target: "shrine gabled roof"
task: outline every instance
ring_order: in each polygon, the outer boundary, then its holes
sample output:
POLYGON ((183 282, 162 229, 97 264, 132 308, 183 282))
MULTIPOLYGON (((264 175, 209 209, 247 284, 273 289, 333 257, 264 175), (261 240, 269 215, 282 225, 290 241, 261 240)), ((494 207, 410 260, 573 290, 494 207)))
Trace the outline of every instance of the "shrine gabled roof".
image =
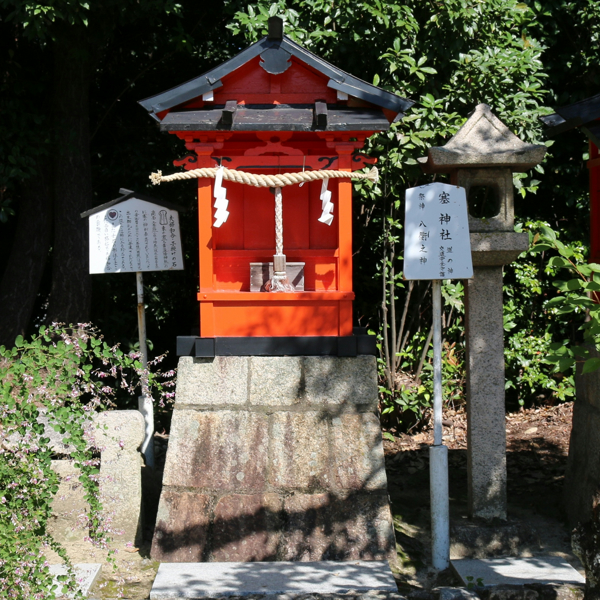
POLYGON ((557 108, 555 113, 545 116, 539 118, 548 128, 545 133, 549 137, 554 136, 566 131, 576 128, 580 128, 595 145, 600 147, 600 107, 600 94, 560 108, 557 108))
POLYGON ((157 120, 161 120, 158 114, 190 101, 223 86, 222 79, 261 54, 265 64, 274 65, 275 71, 269 69, 268 65, 263 67, 269 72, 277 75, 277 67, 287 62, 292 56, 329 78, 327 86, 338 91, 367 102, 373 105, 402 115, 414 102, 370 84, 338 68, 300 46, 283 34, 282 39, 274 39, 267 36, 247 48, 229 60, 191 80, 154 96, 145 99, 138 102, 157 120))

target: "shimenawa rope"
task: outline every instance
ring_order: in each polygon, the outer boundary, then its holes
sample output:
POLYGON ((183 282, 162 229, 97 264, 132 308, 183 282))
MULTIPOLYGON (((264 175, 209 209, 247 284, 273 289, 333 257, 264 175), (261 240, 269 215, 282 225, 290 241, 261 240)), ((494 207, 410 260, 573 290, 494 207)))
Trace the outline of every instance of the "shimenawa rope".
MULTIPOLYGON (((274 272, 273 276, 265 285, 265 291, 280 292, 290 292, 295 290, 294 286, 288 282, 286 271, 286 258, 283 252, 283 227, 281 187, 313 181, 319 181, 335 178, 365 179, 378 183, 378 171, 376 167, 372 167, 368 173, 361 173, 331 170, 306 171, 295 173, 287 173, 275 175, 263 175, 228 169, 223 167, 223 180, 250 185, 256 187, 266 187, 275 188, 276 230, 276 252, 273 264, 274 272)), ((219 168, 202 168, 163 176, 161 171, 151 174, 150 178, 153 184, 157 185, 163 182, 201 178, 214 178, 219 168)))
MULTIPOLYGON (((378 183, 378 171, 376 167, 372 167, 368 173, 362 173, 332 170, 307 171, 295 173, 286 173, 275 175, 263 175, 223 168, 223 180, 246 184, 256 187, 281 187, 306 182, 335 178, 365 179, 378 183)), ((218 168, 201 168, 163 176, 161 170, 149 176, 153 184, 157 185, 163 182, 200 178, 214 178, 218 168)))

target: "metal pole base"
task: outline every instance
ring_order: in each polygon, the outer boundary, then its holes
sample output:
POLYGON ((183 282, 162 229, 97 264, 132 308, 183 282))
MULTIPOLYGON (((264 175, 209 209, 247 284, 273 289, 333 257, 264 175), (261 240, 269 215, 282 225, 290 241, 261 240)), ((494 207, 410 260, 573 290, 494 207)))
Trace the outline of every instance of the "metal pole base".
POLYGON ((432 559, 432 566, 439 571, 449 568, 449 548, 450 544, 449 527, 448 453, 448 449, 445 445, 430 446, 430 491, 431 513, 432 559))
POLYGON ((145 436, 140 450, 144 457, 145 464, 153 470, 155 466, 154 449, 153 439, 154 427, 153 404, 152 398, 142 396, 138 396, 138 408, 144 417, 145 425, 145 436))

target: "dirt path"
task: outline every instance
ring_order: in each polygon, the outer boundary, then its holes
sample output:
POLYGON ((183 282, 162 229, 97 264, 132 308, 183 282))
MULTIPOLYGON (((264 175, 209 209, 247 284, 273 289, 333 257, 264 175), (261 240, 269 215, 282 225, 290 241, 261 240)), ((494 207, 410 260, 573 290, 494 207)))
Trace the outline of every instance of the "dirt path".
MULTIPOLYGON (((564 478, 572 418, 572 402, 553 407, 532 409, 506 415, 509 522, 519 530, 528 532, 519 548, 520 555, 550 554, 563 557, 582 572, 580 563, 571 552, 569 531, 564 521, 562 503, 564 478)), ((436 583, 434 573, 425 566, 430 563, 428 446, 432 443, 432 430, 427 430, 414 435, 403 434, 384 440, 388 481, 401 562, 401 568, 398 577, 400 585, 407 592, 414 587, 429 587, 436 583)), ((444 442, 449 448, 449 472, 451 519, 457 525, 466 522, 467 498, 466 413, 448 410, 444 415, 444 442)))

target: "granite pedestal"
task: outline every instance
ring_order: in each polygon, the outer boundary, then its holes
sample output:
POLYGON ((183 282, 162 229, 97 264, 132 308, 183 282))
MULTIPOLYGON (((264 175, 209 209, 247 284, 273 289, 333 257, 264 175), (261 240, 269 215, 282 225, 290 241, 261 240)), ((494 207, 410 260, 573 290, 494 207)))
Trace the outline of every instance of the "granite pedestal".
POLYGON ((162 562, 301 561, 375 559, 394 559, 395 545, 388 499, 381 434, 377 411, 376 359, 372 356, 344 357, 254 357, 220 356, 213 358, 180 358, 176 398, 151 557, 162 562))

